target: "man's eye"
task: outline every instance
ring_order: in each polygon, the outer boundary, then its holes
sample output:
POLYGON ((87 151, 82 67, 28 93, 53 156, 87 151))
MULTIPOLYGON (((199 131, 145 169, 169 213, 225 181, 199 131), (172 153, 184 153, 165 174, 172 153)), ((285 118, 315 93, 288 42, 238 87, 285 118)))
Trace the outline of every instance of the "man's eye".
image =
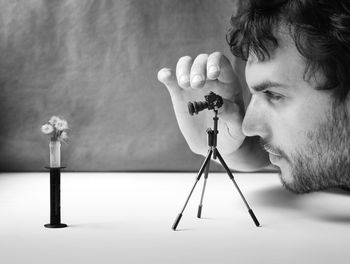
POLYGON ((263 91, 263 92, 267 98, 268 100, 272 100, 277 101, 282 99, 284 97, 280 95, 267 90, 265 91, 263 91))

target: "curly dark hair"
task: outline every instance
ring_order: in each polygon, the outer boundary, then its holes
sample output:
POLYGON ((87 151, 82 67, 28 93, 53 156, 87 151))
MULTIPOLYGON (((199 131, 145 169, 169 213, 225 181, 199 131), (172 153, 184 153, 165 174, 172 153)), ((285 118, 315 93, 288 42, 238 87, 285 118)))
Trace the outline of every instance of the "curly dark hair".
POLYGON ((278 40, 273 33, 275 28, 282 23, 287 26, 292 37, 299 52, 306 60, 306 67, 304 78, 306 78, 307 73, 314 73, 319 70, 323 72, 326 78, 326 83, 318 89, 334 89, 334 96, 342 102, 348 93, 350 88, 350 0, 339 0, 335 1, 323 0, 246 0, 237 15, 232 16, 231 21, 232 26, 227 35, 227 41, 233 54, 238 57, 247 60, 249 53, 255 54, 259 60, 265 60, 269 58, 269 49, 278 47, 278 40))

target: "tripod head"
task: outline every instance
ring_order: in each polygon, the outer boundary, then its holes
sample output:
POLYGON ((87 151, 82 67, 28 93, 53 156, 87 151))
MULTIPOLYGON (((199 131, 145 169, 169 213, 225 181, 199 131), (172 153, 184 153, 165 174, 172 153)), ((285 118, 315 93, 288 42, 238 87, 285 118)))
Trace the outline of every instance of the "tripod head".
MULTIPOLYGON (((205 97, 205 101, 195 102, 189 102, 188 104, 188 108, 190 115, 198 114, 201 111, 205 109, 212 110, 214 110, 214 115, 213 119, 214 121, 214 125, 213 129, 209 128, 207 129, 208 139, 208 146, 211 148, 216 148, 217 142, 217 134, 219 133, 217 128, 218 126, 218 108, 219 108, 223 105, 223 101, 222 97, 218 95, 213 92, 211 92, 207 95, 203 97, 205 97)), ((215 151, 212 158, 216 159, 216 152, 215 151)))
POLYGON ((218 95, 213 92, 210 92, 209 95, 203 96, 205 97, 205 101, 201 101, 197 102, 196 101, 188 103, 188 108, 190 115, 198 114, 201 111, 205 109, 212 110, 216 110, 222 106, 223 105, 223 101, 222 97, 218 95))

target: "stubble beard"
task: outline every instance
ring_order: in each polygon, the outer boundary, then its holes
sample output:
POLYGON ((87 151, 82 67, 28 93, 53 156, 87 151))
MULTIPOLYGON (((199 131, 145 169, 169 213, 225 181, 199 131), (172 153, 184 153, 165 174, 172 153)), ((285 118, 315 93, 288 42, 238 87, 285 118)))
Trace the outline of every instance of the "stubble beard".
POLYGON ((346 103, 338 103, 334 102, 331 110, 327 114, 326 121, 319 125, 318 129, 307 134, 308 144, 289 156, 290 160, 291 174, 291 181, 284 180, 283 174, 280 174, 281 181, 284 187, 295 193, 307 193, 326 189, 339 187, 349 189, 350 185, 350 126, 349 113, 347 113, 346 103))

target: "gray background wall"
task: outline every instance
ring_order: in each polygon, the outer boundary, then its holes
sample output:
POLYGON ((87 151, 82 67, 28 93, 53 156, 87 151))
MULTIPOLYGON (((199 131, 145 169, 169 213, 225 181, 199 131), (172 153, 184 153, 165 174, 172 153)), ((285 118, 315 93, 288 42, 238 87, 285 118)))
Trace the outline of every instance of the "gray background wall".
POLYGON ((190 152, 177 126, 167 90, 157 81, 156 74, 161 67, 174 67, 178 58, 184 55, 195 56, 200 53, 218 50, 230 55, 225 39, 230 17, 237 5, 235 0, 89 0, 85 1, 67 0, 54 1, 49 0, 0 1, 0 122, 0 171, 41 171, 48 162, 48 137, 40 133, 40 127, 53 115, 60 115, 67 119, 70 126, 68 145, 62 145, 62 162, 72 171, 180 171, 197 170, 203 159, 190 152))

